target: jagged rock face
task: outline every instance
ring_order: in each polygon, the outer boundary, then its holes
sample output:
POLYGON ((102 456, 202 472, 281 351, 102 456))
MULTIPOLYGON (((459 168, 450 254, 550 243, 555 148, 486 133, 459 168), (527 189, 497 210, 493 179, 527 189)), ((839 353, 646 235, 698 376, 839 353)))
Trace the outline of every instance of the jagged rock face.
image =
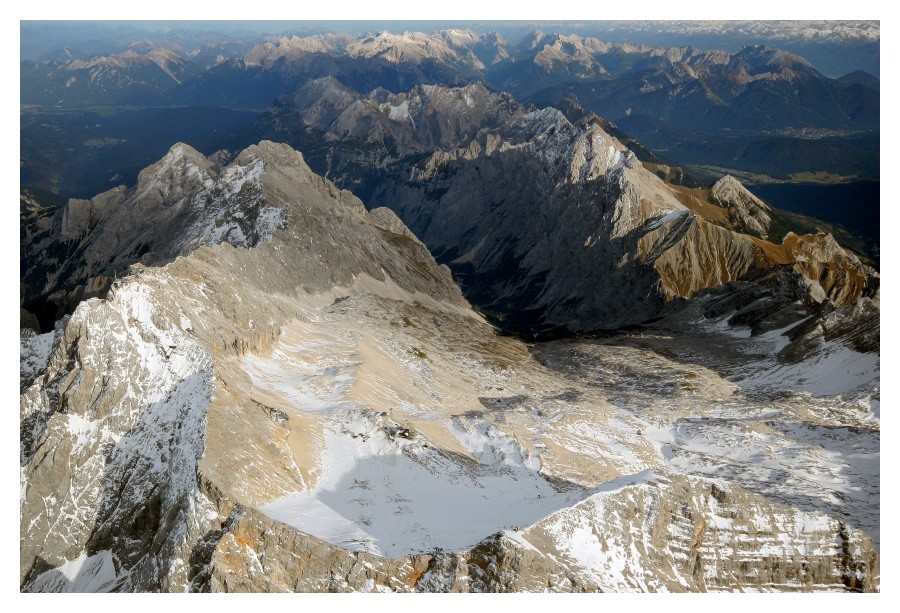
POLYGON ((827 300, 839 307, 855 303, 861 296, 872 296, 878 287, 878 277, 860 263, 857 257, 840 247, 830 234, 821 233, 807 236, 786 235, 783 245, 794 255, 793 269, 810 281, 810 292, 813 300, 820 303, 827 300))
POLYGON ((719 590, 732 588, 734 575, 741 574, 740 588, 751 592, 775 583, 787 590, 803 590, 813 586, 841 582, 855 589, 872 589, 865 578, 871 570, 878 572, 878 559, 871 557, 860 565, 843 559, 844 544, 858 535, 849 536, 843 523, 836 520, 819 523, 811 517, 792 516, 762 499, 705 482, 694 482, 680 478, 657 488, 630 487, 619 496, 595 497, 581 504, 589 508, 561 512, 537 524, 523 535, 528 542, 537 542, 563 557, 584 555, 584 550, 594 548, 609 552, 617 564, 595 562, 591 567, 593 578, 604 591, 656 591, 665 586, 673 591, 719 590), (779 534, 797 529, 800 525, 810 528, 810 540, 783 547, 779 534), (810 560, 798 574, 795 569, 781 568, 779 562, 798 554, 810 560), (639 561, 646 556, 660 559, 649 573, 639 561))
MULTIPOLYGON (((117 576, 117 589, 171 589, 184 582, 187 569, 176 561, 187 556, 185 541, 202 535, 203 517, 210 509, 209 503, 195 495, 195 470, 204 449, 206 407, 212 392, 212 364, 207 350, 169 320, 160 319, 144 288, 139 286, 123 291, 119 299, 78 310, 54 338, 49 363, 25 393, 21 403, 23 493, 19 505, 23 519, 20 550, 21 581, 72 560, 106 552, 92 561, 98 576, 112 576, 114 559, 129 572, 117 576)), ((44 581, 65 586, 67 582, 51 573, 44 581)))
POLYGON ((707 222, 701 218, 685 216, 679 227, 668 232, 662 228, 649 232, 640 238, 638 245, 639 252, 645 261, 652 261, 659 276, 660 287, 666 299, 689 298, 701 290, 726 284, 742 277, 755 268, 765 266, 758 250, 747 236, 738 234, 707 222))
MULTIPOLYGON (((233 213, 281 202, 285 222, 250 248, 221 242, 199 246, 161 267, 136 267, 101 299, 86 300, 50 334, 22 336, 20 582, 25 591, 339 591, 858 590, 879 590, 877 458, 879 424, 854 404, 868 392, 860 387, 852 399, 815 400, 784 394, 757 403, 711 369, 668 359, 650 349, 565 341, 532 347, 498 334, 466 304, 449 274, 387 209, 366 212, 360 201, 311 172, 297 151, 265 142, 240 154, 231 169, 262 163, 255 200, 242 202, 233 213), (757 467, 744 461, 744 448, 766 460, 757 467)), ((145 212, 172 207, 193 189, 195 171, 162 173, 173 179, 146 191, 145 212)), ((579 177, 591 175, 594 164, 578 164, 579 177)), ((88 234, 110 231, 100 222, 88 234)))
POLYGON ((456 553, 437 553, 411 556, 396 560, 364 553, 355 554, 303 534, 252 510, 243 510, 240 518, 218 544, 210 563, 210 590, 218 592, 350 592, 354 591, 435 592, 484 592, 541 591, 570 592, 598 591, 595 583, 576 577, 559 563, 500 534, 486 540, 467 551, 456 553), (329 568, 330 574, 321 573, 322 568, 329 568), (294 554, 303 550, 303 559, 294 554))
MULTIPOLYGON (((288 206, 296 197, 296 190, 312 180, 301 180, 311 173, 299 153, 271 143, 262 143, 244 151, 229 165, 219 165, 183 143, 175 145, 163 159, 141 172, 137 185, 127 190, 122 186, 89 200, 72 200, 51 219, 34 214, 30 224, 23 224, 23 305, 50 303, 58 313, 65 312, 84 298, 103 294, 119 275, 125 274, 131 264, 163 264, 202 245, 225 242, 241 248, 251 247, 269 238, 276 228, 283 225, 288 206)), ((350 202, 354 197, 330 187, 339 200, 350 202)))
MULTIPOLYGON (((93 588, 133 590, 180 590, 189 586, 191 548, 209 529, 210 502, 196 489, 197 464, 206 449, 208 409, 215 404, 214 366, 217 352, 243 352, 266 343, 277 331, 289 296, 352 284, 357 278, 400 291, 465 310, 465 303, 447 271, 436 266, 420 243, 406 233, 393 233, 399 222, 388 210, 368 214, 357 199, 312 174, 297 151, 267 142, 243 152, 223 174, 258 166, 254 196, 233 209, 229 200, 217 201, 218 211, 250 215, 278 197, 289 229, 252 258, 258 273, 238 274, 245 249, 230 246, 226 233, 180 235, 181 245, 218 241, 216 249, 170 263, 168 269, 140 268, 113 286, 105 301, 86 301, 53 333, 23 340, 22 459, 23 472, 21 569, 23 581, 84 554, 98 579, 93 588), (58 487, 71 480, 67 496, 58 487), (103 584, 112 572, 116 583, 103 584)), ((130 205, 146 213, 159 215, 181 204, 210 168, 192 154, 190 166, 177 146, 163 161, 147 170, 130 205)), ((50 573, 33 585, 34 590, 58 588, 67 583, 59 573, 50 573)), ((94 241, 111 241, 109 225, 101 224, 89 230, 94 241)), ((229 464, 213 463, 220 470, 229 464)))
POLYGON ((305 592, 384 591, 484 592, 717 591, 764 591, 775 585, 786 591, 804 591, 821 585, 867 592, 878 587, 870 578, 879 573, 879 557, 865 552, 865 536, 836 520, 809 515, 794 515, 760 497, 713 483, 677 477, 650 484, 628 484, 597 495, 573 508, 559 511, 524 531, 497 533, 467 551, 413 556, 396 561, 366 554, 354 555, 292 531, 258 513, 243 510, 212 556, 211 581, 215 591, 242 592, 300 591, 305 592), (785 545, 782 536, 785 531, 804 530, 806 540, 785 545), (784 561, 801 557, 805 562, 800 568, 784 561), (333 569, 329 576, 314 571, 322 567, 333 569), (306 552, 301 560, 294 552, 299 550, 306 552))
MULTIPOLYGON (((345 110, 360 99, 359 94, 333 77, 328 77, 311 80, 291 94, 280 97, 274 104, 275 109, 283 110, 285 114, 297 111, 301 116, 302 124, 315 127, 321 130, 327 129, 345 110)), ((290 123, 286 117, 279 117, 276 124, 278 129, 285 129, 290 123)))
POLYGON ((877 274, 848 253, 833 251, 822 236, 776 243, 791 226, 732 177, 724 178, 707 191, 667 185, 647 170, 623 144, 604 130, 611 125, 573 103, 566 106, 570 118, 552 108, 528 113, 508 95, 495 93, 478 84, 454 89, 424 85, 396 96, 380 90, 361 97, 331 78, 312 82, 284 100, 260 123, 270 132, 310 151, 311 164, 340 184, 363 196, 369 205, 392 208, 439 260, 451 266, 470 300, 507 327, 528 331, 558 328, 573 330, 610 329, 650 320, 694 297, 699 292, 787 266, 805 280, 805 298, 813 308, 828 299, 841 306, 877 289, 877 274))
POLYGON ((520 104, 508 94, 492 92, 480 82, 460 88, 450 88, 439 86, 419 86, 407 92, 394 95, 385 90, 376 90, 347 110, 323 131, 327 140, 351 139, 373 144, 380 140, 383 147, 386 141, 403 156, 456 145, 470 139, 484 125, 501 125, 516 119, 524 113, 520 104))
MULTIPOLYGON (((551 109, 523 117, 505 130, 484 132, 464 148, 436 152, 423 164, 412 169, 408 182, 385 181, 375 192, 370 201, 392 207, 439 258, 460 273, 472 299, 482 307, 497 312, 510 313, 543 309, 571 309, 572 305, 559 305, 563 298, 554 288, 569 293, 573 279, 584 275, 590 258, 581 257, 574 245, 593 247, 607 262, 618 262, 628 253, 623 238, 659 211, 683 210, 682 205, 662 191, 649 191, 644 199, 629 189, 629 178, 645 174, 631 154, 599 129, 569 124, 561 114, 551 109), (581 206, 589 200, 604 202, 599 206, 581 206)), ((594 324, 598 318, 589 318, 595 301, 574 305, 594 324)), ((558 325, 563 317, 548 317, 549 323, 558 325)))

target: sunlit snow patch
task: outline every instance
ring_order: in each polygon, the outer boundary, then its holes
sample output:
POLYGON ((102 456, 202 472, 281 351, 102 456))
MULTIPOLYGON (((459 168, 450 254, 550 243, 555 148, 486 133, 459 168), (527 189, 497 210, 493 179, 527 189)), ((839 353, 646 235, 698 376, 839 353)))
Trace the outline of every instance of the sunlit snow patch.
POLYGON ((687 214, 687 211, 677 210, 668 210, 670 211, 665 211, 663 215, 652 219, 645 225, 644 230, 653 230, 671 221, 679 219, 687 214))
POLYGON ((49 332, 41 335, 26 333, 22 333, 20 337, 20 378, 25 379, 33 377, 38 373, 45 369, 53 346, 53 342, 55 334, 53 330, 49 332))

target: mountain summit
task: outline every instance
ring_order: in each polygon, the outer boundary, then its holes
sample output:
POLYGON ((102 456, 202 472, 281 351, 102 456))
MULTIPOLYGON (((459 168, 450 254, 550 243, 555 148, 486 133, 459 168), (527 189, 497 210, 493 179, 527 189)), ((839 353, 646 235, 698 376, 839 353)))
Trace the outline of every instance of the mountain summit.
POLYGON ((736 179, 730 175, 726 175, 714 184, 711 189, 711 197, 718 204, 728 209, 729 215, 729 222, 746 233, 753 234, 766 240, 772 221, 770 216, 771 208, 750 192, 736 179))

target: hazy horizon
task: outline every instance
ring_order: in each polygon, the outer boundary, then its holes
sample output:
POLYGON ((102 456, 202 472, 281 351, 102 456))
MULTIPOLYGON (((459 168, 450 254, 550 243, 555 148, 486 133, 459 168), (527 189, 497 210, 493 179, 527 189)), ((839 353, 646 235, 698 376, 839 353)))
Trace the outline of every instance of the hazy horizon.
POLYGON ((836 77, 856 69, 880 76, 880 22, 875 20, 811 21, 771 21, 749 20, 710 21, 694 20, 675 21, 569 20, 475 20, 118 20, 100 21, 24 20, 20 22, 20 60, 41 61, 47 55, 65 48, 84 46, 87 53, 107 53, 103 43, 113 43, 119 38, 139 36, 155 37, 188 32, 214 34, 237 39, 285 35, 306 36, 331 32, 360 35, 371 32, 387 31, 395 33, 406 31, 431 32, 451 28, 470 29, 477 32, 497 31, 514 45, 534 29, 566 35, 594 36, 611 43, 632 42, 664 47, 673 47, 688 44, 701 48, 735 51, 748 44, 765 44, 803 55, 828 76, 836 77), (831 24, 854 27, 860 35, 847 37, 846 30, 832 38, 827 31, 831 24), (812 39, 800 37, 798 24, 818 32, 812 39), (842 53, 833 53, 838 46, 842 53))

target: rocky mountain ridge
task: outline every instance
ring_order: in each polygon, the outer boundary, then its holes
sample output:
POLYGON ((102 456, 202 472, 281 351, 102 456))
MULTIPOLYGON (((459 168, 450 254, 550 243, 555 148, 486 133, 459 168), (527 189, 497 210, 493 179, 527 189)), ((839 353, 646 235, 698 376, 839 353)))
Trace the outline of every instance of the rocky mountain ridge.
POLYGON ((202 68, 189 58, 171 48, 151 45, 149 49, 130 48, 118 53, 94 56, 88 58, 68 57, 62 61, 40 62, 23 62, 20 79, 23 101, 36 101, 67 106, 82 104, 127 104, 160 97, 201 72, 202 68))
POLYGON ((763 239, 767 238, 772 222, 770 214, 771 208, 751 193, 736 179, 730 175, 726 175, 711 187, 711 198, 720 206, 728 209, 729 221, 734 227, 739 227, 747 233, 753 234, 763 239))
POLYGON ((312 166, 365 198, 370 205, 391 207, 442 262, 451 266, 472 301, 507 326, 537 329, 597 330, 644 322, 672 310, 701 291, 746 278, 767 278, 786 270, 795 277, 793 295, 815 310, 825 299, 841 306, 874 293, 878 276, 848 251, 834 252, 826 235, 797 239, 798 228, 728 176, 707 190, 667 184, 646 169, 622 143, 605 131, 615 127, 573 103, 567 106, 568 117, 554 108, 525 108, 507 94, 491 91, 478 84, 457 88, 419 86, 396 96, 377 91, 363 98, 331 79, 312 82, 271 110, 257 125, 269 138, 282 139, 308 151, 312 166), (524 317, 518 321, 505 319, 511 314, 524 317))
POLYGON ((309 82, 292 94, 281 98, 270 112, 258 122, 274 133, 292 140, 304 137, 303 131, 312 131, 310 141, 316 139, 326 144, 343 140, 360 142, 367 146, 380 145, 379 164, 386 165, 399 158, 433 151, 437 148, 458 146, 472 138, 478 130, 486 126, 498 126, 516 119, 525 113, 525 108, 509 94, 492 91, 480 82, 454 88, 438 85, 419 85, 408 91, 395 94, 383 89, 377 89, 364 96, 351 90, 331 76, 309 82))
MULTIPOLYGON (((389 210, 366 211, 361 202, 310 171, 299 152, 264 141, 224 165, 180 145, 146 172, 123 206, 168 221, 155 230, 172 229, 211 184, 222 188, 192 219, 252 218, 253 211, 279 206, 284 220, 251 244, 234 244, 236 230, 192 233, 165 265, 135 266, 102 297, 85 300, 52 333, 24 336, 21 401, 20 586, 27 591, 697 591, 726 590, 870 591, 881 589, 876 517, 864 512, 878 497, 878 477, 870 471, 879 428, 864 409, 839 399, 787 395, 758 404, 711 369, 622 344, 615 352, 599 343, 558 342, 534 347, 498 333, 469 308, 450 276, 389 210), (742 448, 766 458, 763 468, 740 462, 742 448), (837 428, 847 437, 845 447, 833 440, 837 428)), ((642 170, 601 134, 583 126, 579 164, 550 167, 565 188, 595 184, 598 176, 642 176, 642 170)), ((563 143, 576 128, 547 112, 521 118, 500 148, 516 151, 534 141, 563 143)), ((102 205, 74 207, 66 230, 96 245, 116 236, 102 205)), ((671 194, 615 221, 625 223, 647 213, 651 225, 671 194)))

